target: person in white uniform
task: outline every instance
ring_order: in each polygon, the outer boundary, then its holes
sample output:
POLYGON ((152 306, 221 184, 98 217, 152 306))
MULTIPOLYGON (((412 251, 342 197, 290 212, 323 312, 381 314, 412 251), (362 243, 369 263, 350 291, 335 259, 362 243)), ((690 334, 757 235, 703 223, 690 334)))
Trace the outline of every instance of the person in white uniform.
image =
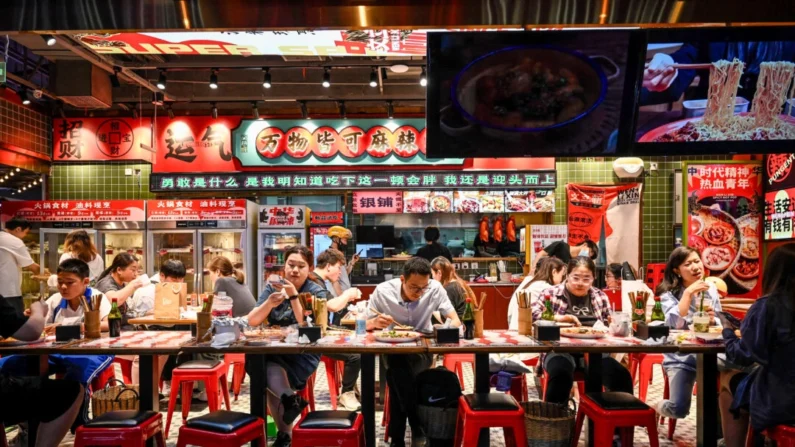
POLYGON ((21 270, 29 271, 36 275, 40 273, 40 266, 34 262, 23 240, 30 231, 31 225, 27 220, 20 218, 13 218, 6 223, 4 231, 0 232, 0 296, 17 311, 19 315, 23 315, 24 307, 21 287, 22 281, 21 270))

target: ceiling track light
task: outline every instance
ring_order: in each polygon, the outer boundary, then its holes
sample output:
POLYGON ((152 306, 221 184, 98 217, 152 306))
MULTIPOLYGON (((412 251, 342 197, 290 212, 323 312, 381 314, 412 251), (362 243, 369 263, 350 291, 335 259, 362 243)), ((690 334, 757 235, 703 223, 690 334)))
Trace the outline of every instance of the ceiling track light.
POLYGON ((425 65, 424 67, 423 65, 420 77, 420 84, 422 87, 426 87, 427 85, 427 73, 425 65))
POLYGON ((378 79, 375 66, 373 67, 370 74, 370 78, 369 85, 374 88, 378 86, 378 79))
POLYGON ((112 87, 117 88, 121 86, 118 75, 121 71, 121 67, 117 66, 113 66, 113 72, 110 76, 112 87))
POLYGON ((175 115, 171 104, 170 103, 165 105, 166 110, 169 117, 169 119, 171 119, 173 120, 175 115))
POLYGON ((388 102, 387 100, 387 115, 390 120, 392 120, 394 117, 394 112, 393 103, 390 99, 388 102))
POLYGON ((264 73, 263 87, 269 90, 272 86, 271 78, 270 69, 266 67, 266 68, 263 69, 264 73))
POLYGON ((256 101, 252 103, 252 114, 254 119, 258 119, 260 118, 259 111, 257 106, 257 102, 256 101))
POLYGON ((167 79, 166 70, 164 69, 160 71, 158 79, 156 86, 161 90, 165 90, 166 89, 167 79))
POLYGON ((22 170, 20 168, 16 168, 16 172, 20 172, 22 170))
POLYGON ((339 111, 341 119, 346 120, 347 118, 347 113, 345 101, 339 101, 338 103, 339 111))
POLYGON ((47 46, 53 46, 56 44, 56 40, 54 36, 49 34, 44 34, 43 33, 42 38, 45 42, 47 46))
POLYGON ((324 70, 322 85, 324 88, 328 88, 331 86, 330 69, 329 67, 325 67, 324 70))
POLYGON ((31 101, 28 95, 27 89, 26 88, 22 88, 19 94, 21 100, 23 105, 30 105, 31 101))
POLYGON ((212 89, 217 89, 218 87, 218 77, 216 71, 217 69, 213 68, 211 72, 210 80, 209 83, 209 87, 212 89))
POLYGON ((299 101, 301 110, 302 118, 306 120, 312 119, 309 116, 306 101, 299 101))
POLYGON ((218 117, 218 111, 216 103, 211 103, 211 114, 213 119, 217 119, 218 117))

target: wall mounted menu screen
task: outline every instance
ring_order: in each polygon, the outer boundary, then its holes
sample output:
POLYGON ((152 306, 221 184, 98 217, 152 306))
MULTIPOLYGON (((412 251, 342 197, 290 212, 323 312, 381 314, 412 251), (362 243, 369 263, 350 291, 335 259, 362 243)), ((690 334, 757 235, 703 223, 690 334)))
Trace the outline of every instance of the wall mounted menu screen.
MULTIPOLYGON (((625 85, 625 79, 634 79, 636 64, 627 62, 643 47, 635 43, 637 35, 625 30, 573 31, 543 32, 460 33, 450 32, 429 34, 429 74, 427 114, 427 154, 429 158, 458 157, 543 156, 616 154, 623 145, 618 132, 621 118, 625 96, 631 98, 634 85, 625 85)), ((624 112, 628 117, 632 112, 631 101, 624 112)))
POLYGON ((645 62, 640 79, 634 153, 652 155, 728 153, 760 153, 791 146, 795 136, 795 86, 795 31, 791 28, 765 28, 649 31, 645 62))

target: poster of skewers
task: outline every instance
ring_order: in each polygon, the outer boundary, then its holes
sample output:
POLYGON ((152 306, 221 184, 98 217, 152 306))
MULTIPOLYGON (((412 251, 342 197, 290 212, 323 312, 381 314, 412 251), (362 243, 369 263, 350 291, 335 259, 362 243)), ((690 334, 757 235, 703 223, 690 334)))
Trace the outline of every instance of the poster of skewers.
POLYGON ((719 163, 684 163, 684 170, 687 179, 684 192, 687 199, 684 212, 687 217, 683 230, 686 244, 699 252, 707 275, 720 277, 727 283, 729 297, 756 297, 760 295, 762 264, 761 250, 763 201, 762 194, 763 169, 759 162, 728 162, 719 163))

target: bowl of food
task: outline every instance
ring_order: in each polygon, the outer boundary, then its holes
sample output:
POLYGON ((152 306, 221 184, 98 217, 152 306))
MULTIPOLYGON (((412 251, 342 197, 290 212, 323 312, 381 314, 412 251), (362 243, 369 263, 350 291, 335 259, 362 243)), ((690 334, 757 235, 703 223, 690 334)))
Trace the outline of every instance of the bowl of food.
POLYGON ((605 98, 609 81, 619 76, 621 70, 612 60, 602 57, 589 57, 577 51, 564 48, 545 45, 531 45, 506 48, 484 55, 467 65, 456 77, 451 86, 451 96, 454 105, 465 119, 486 129, 519 134, 541 132, 566 126, 584 118, 599 106, 605 98), (615 72, 608 77, 597 59, 605 59, 615 72))
POLYGON ((417 332, 409 331, 388 330, 384 330, 375 334, 376 341, 387 343, 405 343, 412 342, 416 340, 422 335, 417 332))

